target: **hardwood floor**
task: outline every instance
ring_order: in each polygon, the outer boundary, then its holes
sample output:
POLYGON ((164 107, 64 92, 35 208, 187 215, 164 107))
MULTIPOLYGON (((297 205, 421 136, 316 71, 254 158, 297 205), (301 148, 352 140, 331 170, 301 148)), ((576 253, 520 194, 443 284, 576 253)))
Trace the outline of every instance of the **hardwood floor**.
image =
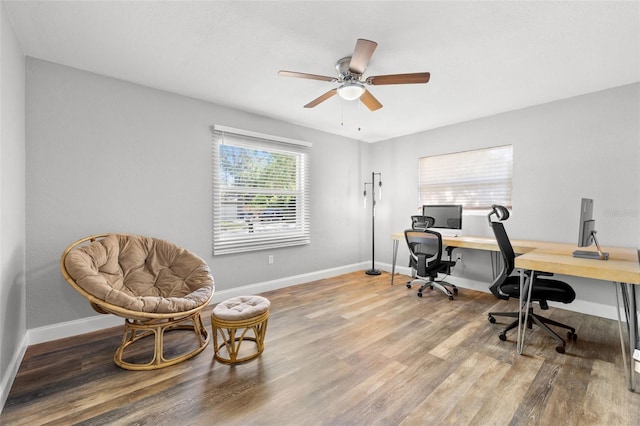
MULTIPOLYGON (((640 423, 640 395, 627 391, 622 365, 617 322, 559 309, 551 309, 544 314, 577 327, 578 341, 569 343, 565 355, 556 354, 554 341, 538 329, 529 334, 524 356, 515 355, 515 332, 503 343, 497 335, 508 319, 503 318, 490 325, 486 312, 514 310, 515 301, 497 301, 491 294, 462 289, 454 302, 438 291, 427 291, 422 299, 403 285, 405 277, 399 276, 393 288, 388 273, 374 278, 358 272, 261 294, 271 300, 271 314, 266 335, 265 351, 258 359, 233 367, 213 361, 212 345, 192 360, 158 371, 136 372, 119 369, 111 360, 121 338, 121 327, 29 347, 0 418, 0 425, 74 424, 199 425, 205 424, 258 425, 374 424, 431 425, 439 424, 474 425, 636 425, 640 423)), ((181 346, 183 337, 176 332, 173 344, 181 346)), ((210 307, 205 312, 205 323, 209 326, 210 307)))

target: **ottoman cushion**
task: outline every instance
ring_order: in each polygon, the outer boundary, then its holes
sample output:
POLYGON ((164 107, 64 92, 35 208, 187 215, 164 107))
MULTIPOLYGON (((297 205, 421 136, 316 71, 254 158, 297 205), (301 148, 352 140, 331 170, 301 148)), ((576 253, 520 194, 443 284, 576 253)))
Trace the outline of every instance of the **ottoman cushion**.
POLYGON ((213 310, 212 315, 223 320, 246 320, 261 315, 269 309, 270 305, 270 301, 264 297, 258 296, 238 296, 219 303, 213 310))

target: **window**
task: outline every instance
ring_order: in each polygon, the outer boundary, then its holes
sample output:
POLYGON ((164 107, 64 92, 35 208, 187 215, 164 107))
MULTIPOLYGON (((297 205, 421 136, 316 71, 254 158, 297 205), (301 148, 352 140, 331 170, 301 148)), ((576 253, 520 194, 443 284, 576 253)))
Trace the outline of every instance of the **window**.
POLYGON ((309 196, 309 164, 308 151, 311 144, 219 126, 213 126, 213 254, 218 255, 305 244, 310 243, 309 196))
POLYGON ((430 204, 462 204, 465 209, 489 209, 493 203, 512 208, 512 174, 513 154, 512 145, 498 147, 420 158, 419 163, 419 205, 430 204))

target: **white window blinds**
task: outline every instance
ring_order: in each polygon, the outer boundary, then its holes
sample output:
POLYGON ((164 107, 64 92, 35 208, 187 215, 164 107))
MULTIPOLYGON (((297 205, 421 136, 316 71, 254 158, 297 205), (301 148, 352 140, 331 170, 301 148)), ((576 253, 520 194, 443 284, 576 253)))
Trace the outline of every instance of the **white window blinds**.
POLYGON ((310 144, 232 129, 214 126, 213 133, 213 254, 217 255, 250 251, 305 244, 310 243, 309 174, 309 152, 310 144))
POLYGON ((419 206, 427 204, 462 204, 465 209, 487 209, 493 204, 498 204, 512 208, 512 177, 513 155, 512 145, 498 147, 420 158, 419 162, 419 206))

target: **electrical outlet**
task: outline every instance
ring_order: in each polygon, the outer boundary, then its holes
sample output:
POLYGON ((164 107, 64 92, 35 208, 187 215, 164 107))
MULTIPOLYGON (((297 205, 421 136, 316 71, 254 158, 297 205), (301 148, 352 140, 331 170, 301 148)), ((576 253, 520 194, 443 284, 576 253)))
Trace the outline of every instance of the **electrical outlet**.
POLYGON ((268 258, 268 264, 270 264, 270 265, 274 263, 274 257, 273 255, 269 255, 268 258))

